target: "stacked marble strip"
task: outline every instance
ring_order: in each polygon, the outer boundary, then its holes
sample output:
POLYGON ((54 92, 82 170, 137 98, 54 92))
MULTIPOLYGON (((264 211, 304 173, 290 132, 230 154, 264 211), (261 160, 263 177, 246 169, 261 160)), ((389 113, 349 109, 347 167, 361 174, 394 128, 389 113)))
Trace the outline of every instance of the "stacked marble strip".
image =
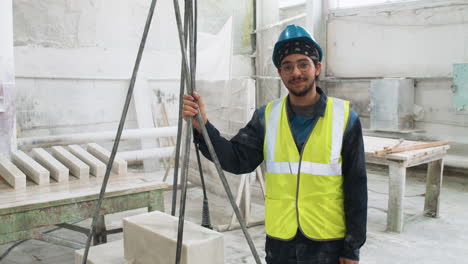
MULTIPOLYGON (((38 185, 48 185, 51 181, 50 177, 57 182, 67 182, 69 179, 69 174, 79 179, 88 179, 91 175, 95 177, 103 177, 105 173, 107 163, 110 157, 110 152, 102 147, 94 143, 89 143, 86 149, 78 145, 62 146, 54 146, 49 149, 37 148, 28 153, 19 150, 11 154, 11 160, 0 155, 0 177, 9 185, 16 190, 25 189, 27 180, 28 179, 38 185)), ((118 174, 127 174, 127 162, 117 157, 116 156, 112 169, 113 173, 118 174)))

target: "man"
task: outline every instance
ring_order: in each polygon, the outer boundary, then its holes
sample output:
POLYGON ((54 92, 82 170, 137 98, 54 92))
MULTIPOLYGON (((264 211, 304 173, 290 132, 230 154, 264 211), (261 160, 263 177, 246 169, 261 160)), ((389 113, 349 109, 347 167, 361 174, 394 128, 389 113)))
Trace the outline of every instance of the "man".
MULTIPOLYGON (((359 250, 366 238, 367 198, 367 181, 361 124, 357 115, 349 106, 349 102, 328 96, 315 84, 321 69, 322 51, 319 45, 305 29, 296 25, 289 25, 282 31, 273 53, 273 61, 283 82, 289 91, 288 96, 276 100, 257 109, 249 123, 235 136, 229 141, 223 138, 216 129, 207 119, 202 98, 197 94, 184 96, 183 118, 192 117, 200 110, 210 137, 223 169, 232 173, 241 174, 253 171, 261 162, 265 162, 266 168, 265 225, 266 233, 266 260, 268 264, 359 264, 359 250)), ((195 137, 205 157, 211 158, 201 134, 198 122, 194 119, 195 137)))

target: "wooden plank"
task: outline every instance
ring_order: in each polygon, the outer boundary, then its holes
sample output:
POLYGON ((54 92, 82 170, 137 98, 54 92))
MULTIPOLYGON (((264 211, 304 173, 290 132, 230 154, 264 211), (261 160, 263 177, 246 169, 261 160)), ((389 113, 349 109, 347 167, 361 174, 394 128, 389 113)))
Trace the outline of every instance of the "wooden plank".
POLYGON ((247 178, 245 182, 244 192, 243 199, 243 203, 242 203, 240 208, 243 213, 245 223, 246 223, 247 226, 250 220, 251 212, 251 194, 250 185, 252 181, 252 179, 255 180, 255 171, 251 173, 247 174, 247 178))
MULTIPOLYGON (((247 175, 249 174, 242 174, 238 189, 236 196, 236 200, 235 201, 237 206, 239 207, 240 205, 241 200, 243 192, 245 185, 246 180, 247 182, 247 175)), ((235 213, 233 213, 231 217, 231 221, 230 222, 229 227, 233 226, 235 222, 237 219, 235 213)))
MULTIPOLYGON (((31 186, 24 190, 15 191, 11 189, 7 189, 0 191, 0 215, 43 208, 51 206, 59 206, 65 204, 76 202, 80 202, 92 200, 97 198, 100 192, 101 185, 103 178, 99 178, 91 177, 88 181, 80 180, 73 180, 63 183, 56 183, 45 186, 31 186)), ((167 184, 162 183, 159 178, 150 174, 133 174, 129 175, 112 177, 109 180, 106 192, 105 197, 112 197, 140 192, 167 188, 167 184)))
MULTIPOLYGON (((436 147, 445 145, 449 145, 449 141, 436 141, 438 142, 422 143, 420 144, 403 147, 393 147, 381 150, 375 151, 376 156, 377 155, 383 155, 408 151, 423 149, 428 148, 436 147)), ((397 144, 399 145, 401 142, 397 144)))
POLYGON ((263 174, 261 169, 259 165, 256 169, 256 175, 260 185, 261 190, 263 195, 263 199, 265 199, 266 192, 263 174))
MULTIPOLYGON (((163 115, 163 114, 162 110, 160 115, 157 110, 157 106, 161 104, 153 103, 151 104, 152 112, 153 123, 155 127, 165 126, 165 124, 163 124, 163 119, 159 120, 158 117, 163 115)), ((166 158, 162 158, 162 163, 165 170, 167 171, 170 169, 171 165, 170 158, 168 157, 166 158)), ((158 147, 168 146, 166 145, 168 144, 163 144, 163 142, 162 138, 157 137, 156 140, 158 147)))
MULTIPOLYGON (((166 108, 164 103, 161 103, 161 111, 162 119, 163 121, 162 126, 170 126, 167 113, 166 108)), ((170 146, 174 146, 176 145, 175 140, 176 140, 175 137, 170 136, 172 137, 167 137, 170 146)))
POLYGON ((442 183, 444 163, 443 159, 439 159, 431 162, 428 165, 428 169, 426 183, 426 191, 424 208, 424 212, 426 216, 434 217, 438 217, 439 215, 440 194, 442 183))
POLYGON ((365 153, 365 157, 366 163, 376 164, 383 165, 388 165, 388 159, 384 157, 379 157, 372 153, 365 153))
MULTIPOLYGON (((411 164, 411 159, 415 159, 426 156, 431 155, 438 152, 448 150, 451 146, 446 145, 428 148, 407 151, 396 153, 392 153, 381 156, 375 154, 375 152, 383 149, 386 147, 390 147, 400 142, 396 139, 393 139, 377 137, 364 136, 364 145, 365 149, 366 161, 369 160, 378 164, 385 164, 385 159, 407 161, 411 164), (371 159, 369 158, 374 157, 371 159)), ((415 141, 403 141, 401 147, 409 147, 423 143, 427 142, 415 141)))
MULTIPOLYGON (((148 84, 148 80, 144 78, 140 78, 136 83, 132 99, 134 104, 135 110, 136 119, 138 128, 154 128, 153 117, 151 106, 151 101, 154 97, 148 84)), ((148 172, 153 171, 159 170, 160 166, 159 159, 150 158, 143 160, 144 169, 148 172)), ((142 150, 149 149, 153 149, 159 147, 156 138, 142 138, 140 141, 142 150)))
POLYGON ((442 159, 446 155, 446 151, 441 151, 438 153, 432 153, 429 155, 416 158, 409 160, 404 162, 406 168, 407 167, 412 167, 417 166, 422 164, 426 164, 432 162, 432 161, 442 159))
MULTIPOLYGON (((4 215, 0 215, 0 221, 3 225, 0 225, 0 244, 3 244, 22 239, 26 239, 34 237, 34 229, 40 227, 53 225, 62 223, 82 220, 93 216, 95 207, 97 202, 97 195, 92 201, 70 202, 60 206, 50 206, 43 208, 4 215)), ((163 195, 163 189, 147 191, 114 197, 106 197, 103 201, 101 211, 104 214, 108 214, 151 206, 160 210, 164 210, 163 195)))
POLYGON ((406 168, 401 166, 400 162, 389 162, 389 196, 388 203, 387 226, 387 230, 393 232, 401 233, 403 228, 403 217, 404 199, 406 176, 406 168))
MULTIPOLYGON (((398 140, 394 139, 378 137, 366 136, 363 137, 364 140, 365 150, 366 153, 373 153, 378 150, 382 149, 387 146, 387 147, 392 146, 398 143, 398 140)), ((405 144, 407 144, 411 141, 406 141, 405 144)))

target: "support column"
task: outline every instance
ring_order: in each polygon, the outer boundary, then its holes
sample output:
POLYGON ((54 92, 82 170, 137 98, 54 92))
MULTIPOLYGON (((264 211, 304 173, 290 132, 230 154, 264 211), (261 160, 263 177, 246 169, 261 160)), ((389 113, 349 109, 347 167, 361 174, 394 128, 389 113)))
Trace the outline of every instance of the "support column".
POLYGON ((401 163, 397 162, 389 161, 389 196, 388 201, 387 224, 387 231, 401 233, 402 231, 404 219, 403 218, 404 200, 406 177, 406 167, 403 167, 401 163))
POLYGON ((428 164, 427 178, 426 185, 426 191, 424 208, 424 212, 426 216, 435 217, 439 217, 440 190, 441 192, 443 173, 444 163, 443 158, 439 160, 433 161, 428 164))
POLYGON ((0 154, 9 157, 11 151, 16 150, 16 125, 15 90, 14 56, 13 43, 13 19, 12 0, 2 0, 0 3, 0 154))
POLYGON ((270 26, 279 23, 279 9, 278 0, 256 0, 257 9, 257 15, 256 42, 257 46, 256 53, 256 84, 257 88, 256 93, 256 105, 260 106, 280 96, 278 91, 281 86, 281 80, 276 79, 278 76, 277 71, 272 61, 272 56, 273 48, 278 38, 283 26, 270 26))
POLYGON ((105 216, 100 214, 96 224, 96 228, 95 233, 93 237, 93 245, 95 246, 100 244, 107 243, 107 238, 105 220, 105 216))
POLYGON ((321 76, 326 76, 326 63, 327 55, 326 57, 327 45, 327 22, 329 10, 330 8, 328 0, 307 0, 306 9, 307 14, 306 17, 306 27, 309 31, 314 37, 321 47, 323 51, 324 58, 322 64, 321 76))
MULTIPOLYGON (((154 128, 156 127, 153 120, 153 116, 151 104, 152 95, 148 83, 148 78, 143 75, 137 79, 135 88, 133 96, 133 102, 135 107, 137 120, 138 128, 154 128)), ((147 172, 151 172, 159 170, 160 166, 159 159, 155 158, 152 158, 143 160, 144 170, 147 172)), ((141 141, 141 146, 142 150, 155 148, 159 146, 155 138, 142 138, 141 141)))

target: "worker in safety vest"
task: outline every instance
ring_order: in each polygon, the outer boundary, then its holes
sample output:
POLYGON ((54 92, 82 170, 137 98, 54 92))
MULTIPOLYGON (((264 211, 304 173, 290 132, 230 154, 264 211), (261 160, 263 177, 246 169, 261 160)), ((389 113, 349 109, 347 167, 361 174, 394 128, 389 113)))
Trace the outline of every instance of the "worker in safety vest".
MULTIPOLYGON (((242 174, 252 172, 264 161, 266 170, 265 222, 266 236, 266 263, 271 264, 355 264, 359 263, 359 250, 366 240, 367 202, 367 181, 361 123, 356 113, 351 109, 348 101, 328 96, 316 84, 320 72, 323 55, 321 47, 304 28, 296 25, 289 25, 281 33, 273 51, 273 62, 284 84, 289 91, 287 96, 273 101, 257 109, 249 123, 230 140, 221 137, 219 132, 207 119, 202 98, 197 94, 184 96, 183 118, 193 116, 200 111, 213 145, 223 169, 231 173, 242 174)), ((194 118, 195 138, 204 156, 210 159, 209 153, 201 134, 198 122, 194 118)))

